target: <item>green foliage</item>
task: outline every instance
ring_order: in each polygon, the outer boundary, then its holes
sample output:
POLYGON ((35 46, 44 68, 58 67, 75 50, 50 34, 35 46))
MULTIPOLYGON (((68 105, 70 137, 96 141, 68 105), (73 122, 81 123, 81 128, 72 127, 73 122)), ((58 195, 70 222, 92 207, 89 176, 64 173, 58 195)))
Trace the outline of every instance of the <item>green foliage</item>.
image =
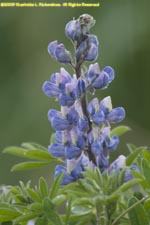
MULTIPOLYGON (((83 178, 73 183, 71 183, 65 186, 61 186, 61 181, 63 177, 63 173, 57 177, 50 188, 43 177, 39 178, 38 186, 32 187, 30 180, 26 185, 22 182, 17 186, 0 186, 0 225, 26 225, 31 220, 35 221, 35 225, 99 225, 149 225, 150 223, 150 165, 150 153, 145 146, 137 148, 135 145, 127 144, 130 152, 126 160, 126 166, 123 170, 106 171, 102 173, 100 172, 99 168, 87 168, 85 172, 83 172, 83 178), (124 183, 125 176, 128 169, 134 178, 124 183), (139 171, 130 168, 133 163, 137 165, 139 171)), ((27 161, 13 166, 13 170, 20 169, 25 170, 31 168, 37 168, 41 165, 45 165, 60 160, 52 157, 44 147, 31 143, 23 143, 21 147, 12 147, 4 149, 4 153, 7 153, 15 155, 35 161, 27 161)), ((121 135, 122 133, 127 131, 128 128, 124 127, 118 127, 115 132, 121 135)))

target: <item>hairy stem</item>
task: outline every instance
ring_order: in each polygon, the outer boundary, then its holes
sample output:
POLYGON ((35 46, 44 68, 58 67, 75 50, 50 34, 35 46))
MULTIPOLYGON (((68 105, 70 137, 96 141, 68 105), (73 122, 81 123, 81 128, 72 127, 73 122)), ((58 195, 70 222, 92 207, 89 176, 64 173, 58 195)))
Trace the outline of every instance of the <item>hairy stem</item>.
POLYGON ((107 225, 108 223, 108 219, 106 213, 106 209, 105 205, 99 205, 97 206, 96 207, 96 225, 107 225))

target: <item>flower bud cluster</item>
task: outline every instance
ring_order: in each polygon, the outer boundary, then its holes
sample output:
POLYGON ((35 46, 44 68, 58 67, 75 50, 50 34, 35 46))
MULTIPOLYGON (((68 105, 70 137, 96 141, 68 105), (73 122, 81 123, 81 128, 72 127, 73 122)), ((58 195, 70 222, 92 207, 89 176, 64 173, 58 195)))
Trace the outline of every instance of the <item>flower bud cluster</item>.
POLYGON ((74 181, 81 177, 86 167, 93 167, 98 166, 101 171, 109 168, 109 153, 117 148, 119 143, 119 139, 117 135, 111 136, 111 123, 117 123, 122 121, 125 116, 125 111, 123 107, 112 108, 111 97, 109 96, 100 101, 96 97, 89 102, 88 103, 87 94, 88 92, 94 94, 97 89, 102 89, 107 88, 114 78, 114 71, 112 67, 108 66, 104 67, 101 71, 98 63, 91 64, 87 69, 86 72, 83 72, 82 65, 84 61, 95 61, 98 55, 98 47, 99 43, 96 36, 90 33, 90 30, 95 23, 93 17, 87 14, 84 14, 77 19, 74 19, 68 22, 65 28, 66 35, 73 43, 75 50, 74 57, 72 57, 70 52, 66 49, 64 45, 60 44, 56 41, 51 42, 48 46, 48 51, 51 57, 61 63, 68 64, 73 68, 74 74, 71 75, 62 67, 59 72, 52 74, 49 81, 44 82, 43 87, 42 87, 45 94, 50 97, 53 97, 60 102, 60 111, 53 109, 49 110, 48 117, 52 127, 55 131, 55 141, 49 145, 49 151, 51 155, 57 158, 63 158, 65 161, 65 165, 57 165, 55 169, 55 178, 61 173, 64 173, 62 184, 64 185, 74 181), (75 62, 73 62, 72 58, 75 58, 75 62))

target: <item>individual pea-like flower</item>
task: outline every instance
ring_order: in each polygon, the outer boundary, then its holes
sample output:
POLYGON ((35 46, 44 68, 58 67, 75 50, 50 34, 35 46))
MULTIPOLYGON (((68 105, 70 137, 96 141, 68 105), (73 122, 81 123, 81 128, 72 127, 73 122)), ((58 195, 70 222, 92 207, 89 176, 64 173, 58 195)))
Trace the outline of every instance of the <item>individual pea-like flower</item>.
POLYGON ((48 52, 52 58, 53 58, 62 63, 66 64, 70 64, 72 60, 71 53, 65 49, 65 48, 64 44, 58 44, 58 42, 56 41, 52 41, 54 42, 50 42, 48 46, 48 52))
POLYGON ((101 71, 101 72, 98 77, 93 83, 93 85, 92 85, 94 89, 102 89, 107 87, 109 83, 109 78, 108 74, 104 71, 101 71))
POLYGON ((108 87, 109 83, 111 83, 111 82, 114 78, 114 71, 112 67, 108 66, 106 66, 101 72, 98 64, 99 63, 94 63, 96 64, 91 64, 86 75, 86 77, 88 85, 94 89, 103 89, 108 87))
POLYGON ((77 125, 76 124, 78 120, 78 115, 73 106, 72 108, 68 109, 70 110, 66 112, 65 116, 64 117, 63 113, 53 109, 49 110, 48 114, 48 118, 51 123, 52 127, 57 131, 62 131, 67 129, 68 130, 72 129, 73 125, 77 125))
POLYGON ((45 81, 42 87, 43 91, 47 96, 52 97, 58 97, 59 95, 65 91, 66 84, 71 83, 73 79, 67 71, 63 68, 61 68, 59 73, 52 74, 50 78, 50 81, 45 81))
POLYGON ((118 144, 119 144, 119 140, 118 136, 114 135, 115 136, 110 137, 110 127, 105 127, 101 129, 101 133, 98 128, 99 127, 94 127, 90 133, 88 135, 88 140, 90 144, 92 153, 95 155, 97 163, 97 167, 98 165, 101 170, 102 170, 108 167, 109 163, 109 153, 117 148, 118 144))
POLYGON ((61 185, 65 185, 75 181, 80 178, 83 178, 83 176, 82 172, 84 172, 87 166, 88 167, 93 168, 95 167, 93 163, 89 161, 89 159, 83 152, 78 159, 74 159, 68 160, 67 158, 65 165, 66 166, 58 165, 56 166, 55 171, 55 178, 61 173, 63 173, 64 174, 61 182, 61 185))
POLYGON ((67 83, 65 86, 65 91, 60 94, 59 97, 59 101, 62 106, 67 106, 69 107, 73 105, 77 97, 76 87, 74 83, 67 83))
POLYGON ((132 173, 132 170, 137 172, 138 173, 139 173, 139 169, 138 169, 137 165, 134 164, 128 167, 126 165, 126 157, 123 155, 119 155, 116 160, 113 161, 110 165, 107 171, 108 171, 108 174, 112 172, 113 171, 115 172, 123 170, 121 169, 126 169, 125 171, 124 178, 124 182, 130 181, 130 180, 134 179, 134 177, 132 173))
POLYGON ((65 132, 63 134, 59 132, 56 137, 56 142, 51 144, 49 147, 49 152, 50 150, 51 155, 57 158, 62 158, 71 159, 76 158, 80 156, 84 148, 86 143, 85 142, 85 138, 83 134, 81 133, 80 132, 77 128, 73 128, 70 132, 71 133, 65 132), (65 138, 63 138, 63 135, 65 135, 65 138), (61 139, 58 139, 59 138, 61 139))
POLYGON ((113 171, 118 171, 119 169, 119 171, 125 168, 126 166, 126 157, 124 155, 120 155, 117 157, 118 158, 114 160, 110 165, 108 169, 108 173, 112 172, 113 171))
POLYGON ((92 99, 94 100, 90 100, 92 101, 88 104, 87 109, 91 117, 91 121, 95 124, 97 125, 101 125, 103 124, 105 119, 105 115, 103 111, 101 110, 99 110, 99 102, 97 98, 92 99))
POLYGON ((102 110, 103 111, 105 115, 105 119, 106 121, 114 123, 115 122, 121 122, 125 117, 125 111, 123 107, 119 107, 112 109, 112 105, 110 96, 109 96, 105 98, 100 102, 100 110, 102 110))

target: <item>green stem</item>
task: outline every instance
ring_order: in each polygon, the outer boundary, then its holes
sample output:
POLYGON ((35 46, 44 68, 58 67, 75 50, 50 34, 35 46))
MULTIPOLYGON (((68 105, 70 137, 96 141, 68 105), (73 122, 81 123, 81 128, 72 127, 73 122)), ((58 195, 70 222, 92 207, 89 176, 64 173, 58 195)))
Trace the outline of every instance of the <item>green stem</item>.
POLYGON ((132 209, 138 205, 139 204, 143 202, 149 198, 149 196, 146 196, 142 198, 142 199, 135 203, 127 209, 122 213, 113 221, 111 225, 115 225, 122 217, 132 209))

